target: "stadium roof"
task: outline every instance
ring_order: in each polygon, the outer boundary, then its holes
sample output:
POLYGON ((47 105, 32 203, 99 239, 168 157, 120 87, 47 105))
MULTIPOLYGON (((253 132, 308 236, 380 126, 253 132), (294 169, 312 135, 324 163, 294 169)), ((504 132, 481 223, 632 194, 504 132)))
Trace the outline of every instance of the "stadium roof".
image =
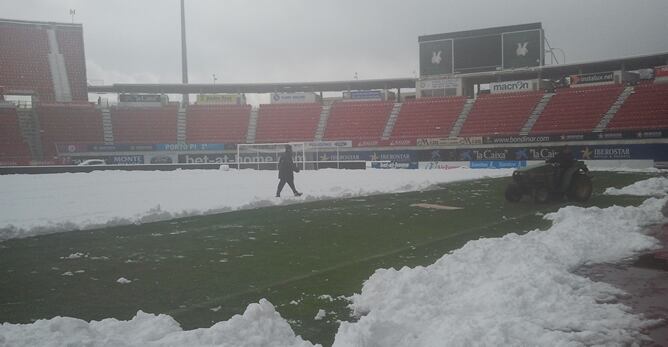
POLYGON ((398 78, 396 79, 356 80, 342 81, 308 82, 274 83, 267 83, 193 84, 116 84, 104 86, 88 86, 89 92, 108 93, 154 93, 177 94, 188 93, 192 94, 203 93, 261 93, 284 92, 318 92, 357 90, 415 88, 415 78, 398 78))
POLYGON ((0 18, 0 23, 16 24, 29 25, 52 26, 67 27, 74 27, 81 28, 83 24, 77 23, 70 23, 54 22, 32 21, 20 20, 8 19, 4 19, 0 18))
MULTIPOLYGON (((284 92, 332 92, 352 90, 394 89, 405 88, 415 88, 416 78, 395 78, 387 79, 312 82, 268 83, 190 84, 118 84, 98 86, 89 86, 88 91, 92 93, 150 93, 179 94, 188 93, 192 94, 205 93, 261 93, 284 92)), ((567 75, 600 72, 618 70, 633 70, 658 66, 668 64, 668 52, 656 54, 621 58, 599 61, 575 63, 509 70, 491 71, 439 77, 459 77, 481 83, 488 83, 499 79, 508 80, 539 78, 548 78, 557 79, 567 75)))

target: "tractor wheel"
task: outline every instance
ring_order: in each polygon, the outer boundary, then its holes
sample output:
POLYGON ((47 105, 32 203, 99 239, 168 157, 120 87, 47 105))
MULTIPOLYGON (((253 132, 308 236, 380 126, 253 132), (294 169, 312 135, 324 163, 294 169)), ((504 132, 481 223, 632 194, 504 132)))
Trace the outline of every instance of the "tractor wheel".
POLYGON ((515 203, 520 201, 522 197, 522 191, 519 186, 515 183, 510 183, 507 187, 505 193, 505 197, 507 201, 515 203))
POLYGON ((587 201, 590 197, 592 193, 593 188, 592 183, 590 177, 585 174, 577 173, 573 175, 569 189, 567 193, 569 199, 574 201, 581 202, 587 201))
POLYGON ((546 188, 542 187, 540 188, 535 189, 533 197, 535 203, 539 203, 542 204, 548 202, 550 198, 550 194, 548 190, 546 188))

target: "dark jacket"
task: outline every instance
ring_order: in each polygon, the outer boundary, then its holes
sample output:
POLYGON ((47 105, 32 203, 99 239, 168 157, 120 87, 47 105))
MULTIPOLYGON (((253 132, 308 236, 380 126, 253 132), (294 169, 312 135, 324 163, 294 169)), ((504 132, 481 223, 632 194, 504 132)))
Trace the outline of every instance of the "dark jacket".
POLYGON ((549 159, 545 162, 550 163, 556 163, 560 165, 562 167, 568 167, 572 165, 574 161, 573 155, 571 151, 569 150, 562 150, 556 155, 552 158, 549 159))
POLYGON ((282 153, 279 159, 278 167, 279 169, 279 179, 284 180, 292 180, 294 177, 293 172, 299 172, 298 167, 294 163, 292 157, 292 152, 286 152, 282 153))

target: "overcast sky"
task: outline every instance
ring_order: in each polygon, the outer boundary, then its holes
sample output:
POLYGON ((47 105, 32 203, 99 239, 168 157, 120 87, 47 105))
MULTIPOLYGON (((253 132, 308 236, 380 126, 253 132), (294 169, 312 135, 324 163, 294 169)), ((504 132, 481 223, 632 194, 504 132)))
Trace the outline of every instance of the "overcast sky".
MULTIPOLYGON (((418 69, 418 52, 417 37, 421 35, 542 21, 550 45, 565 50, 567 62, 587 61, 668 51, 668 0, 415 0, 335 0, 185 0, 190 83, 210 83, 215 73, 219 83, 316 81, 352 79, 355 72, 363 79, 412 77, 418 69)), ((76 9, 75 22, 83 24, 88 78, 92 83, 180 83, 180 1, 173 0, 0 0, 0 18, 47 21, 70 22, 69 8, 76 9)))

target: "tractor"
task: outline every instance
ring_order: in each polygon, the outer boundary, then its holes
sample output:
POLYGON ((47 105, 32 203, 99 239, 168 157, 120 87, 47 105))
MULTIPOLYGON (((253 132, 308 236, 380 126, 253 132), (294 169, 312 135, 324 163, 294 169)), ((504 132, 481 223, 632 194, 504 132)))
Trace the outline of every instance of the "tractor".
POLYGON ((513 171, 512 181, 507 187, 505 193, 505 198, 510 202, 517 202, 521 200, 523 196, 531 196, 535 202, 542 203, 563 198, 564 194, 570 200, 578 202, 583 202, 588 200, 592 193, 592 176, 587 167, 583 161, 573 161, 571 165, 563 167, 557 163, 546 163, 533 165, 513 171))

